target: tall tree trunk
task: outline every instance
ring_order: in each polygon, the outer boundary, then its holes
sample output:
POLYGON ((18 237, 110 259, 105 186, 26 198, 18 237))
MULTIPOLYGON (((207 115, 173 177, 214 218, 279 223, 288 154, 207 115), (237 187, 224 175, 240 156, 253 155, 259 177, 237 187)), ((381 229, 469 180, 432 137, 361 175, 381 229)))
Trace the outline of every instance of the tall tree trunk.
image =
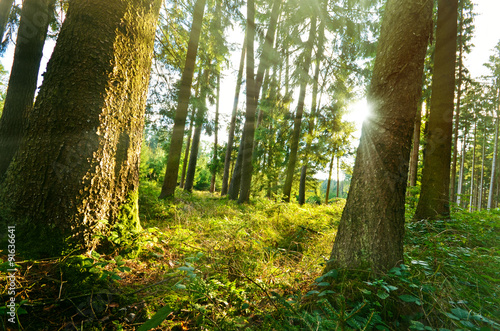
POLYGON ((0 42, 3 41, 3 36, 5 32, 5 29, 7 25, 9 16, 14 0, 0 0, 0 42))
POLYGON ((418 169, 418 163, 419 153, 420 141, 421 121, 422 123, 421 114, 421 107, 418 107, 415 121, 414 125, 412 149, 410 163, 409 185, 413 187, 416 186, 418 169))
MULTIPOLYGON (((313 79, 313 86, 311 108, 310 116, 308 124, 308 135, 307 135, 305 152, 301 174, 299 188, 299 197, 298 201, 301 205, 305 203, 305 198, 307 171, 309 159, 309 151, 312 145, 312 141, 314 137, 316 115, 319 109, 318 100, 317 102, 319 91, 319 82, 320 64, 322 59, 324 42, 325 18, 320 15, 321 19, 318 31, 318 46, 315 61, 315 71, 313 79)), ((323 1, 324 12, 326 12, 327 1, 323 1)))
MULTIPOLYGON (((244 161, 243 153, 248 153, 253 154, 253 146, 254 136, 246 138, 245 131, 245 126, 254 133, 255 131, 255 114, 246 114, 245 123, 239 150, 231 182, 235 185, 229 189, 229 198, 234 200, 238 198, 238 193, 241 194, 241 189, 245 190, 243 199, 239 199, 240 202, 244 202, 248 201, 247 194, 249 198, 252 173, 243 174, 242 172, 244 167, 249 169, 248 163, 245 167, 240 163, 244 161), (245 141, 248 143, 252 140, 252 146, 250 151, 246 151, 244 147, 245 141), (248 186, 241 187, 240 183, 243 181, 247 182, 249 180, 248 186), (246 120, 252 120, 251 124, 253 128, 250 128, 250 122, 248 127, 247 125, 246 120), (246 115, 252 115, 249 117, 246 115)), ((255 100, 251 101, 257 106, 261 87, 265 72, 271 63, 271 52, 273 47, 275 31, 282 0, 274 0, 269 27, 265 37, 261 59, 257 72, 257 74, 254 78, 253 96, 255 100)), ((249 71, 248 65, 249 53, 249 46, 247 43, 247 76, 249 71)), ((248 26, 247 29, 246 41, 250 40, 248 37, 248 26)), ((249 106, 247 102, 247 111, 249 106)), ((251 28, 255 28, 254 24, 251 28)), ((252 68, 252 72, 254 72, 254 68, 252 68)), ((252 58, 255 56, 252 53, 252 58)), ((247 82, 247 89, 248 87, 248 80, 247 82)), ((252 111, 255 113, 256 109, 252 111)))
POLYGON ((196 167, 198 156, 199 151, 199 147, 203 125, 204 120, 207 109, 206 102, 207 94, 207 90, 209 87, 209 77, 210 73, 208 68, 210 61, 207 61, 204 72, 203 77, 203 82, 200 87, 201 91, 200 96, 201 102, 197 110, 196 116, 194 121, 195 123, 195 129, 192 140, 192 143, 185 183, 184 190, 188 192, 192 191, 194 184, 194 180, 196 172, 196 167))
POLYGON ((473 195, 474 190, 475 180, 475 169, 476 157, 477 127, 477 120, 474 124, 474 133, 473 148, 472 163, 471 184, 470 194, 469 205, 469 212, 472 212, 473 208, 474 194, 473 195))
POLYGON ((300 90, 296 113, 294 121, 294 127, 291 139, 289 159, 286 170, 286 177, 283 192, 285 202, 289 202, 291 195, 293 179, 297 160, 298 148, 300 137, 302 118, 304 106, 306 90, 309 79, 309 69, 311 65, 311 60, 312 50, 316 33, 316 26, 317 18, 316 13, 312 15, 309 35, 304 49, 305 55, 304 61, 302 66, 300 90))
POLYGON ((458 67, 457 98, 455 116, 455 120, 453 138, 453 156, 451 169, 450 188, 450 192, 451 196, 450 201, 455 201, 455 192, 456 172, 457 166, 458 140, 460 117, 461 100, 462 90, 463 68, 463 37, 464 13, 463 2, 464 1, 460 0, 460 18, 459 29, 458 42, 459 48, 458 67))
POLYGON ((487 209, 489 210, 492 208, 493 204, 493 197, 495 178, 497 163, 498 142, 499 126, 499 120, 498 113, 495 119, 495 129, 494 148, 491 174, 489 191, 488 198, 487 209))
POLYGON ((485 159, 485 155, 486 135, 486 125, 484 128, 483 135, 482 154, 481 159, 482 157, 481 164, 481 173, 480 178, 479 193, 477 207, 477 209, 479 212, 482 208, 482 202, 484 186, 484 175, 485 159))
POLYGON ((163 199, 174 195, 175 189, 177 185, 178 174, 180 159, 182 151, 185 124, 188 113, 188 107, 191 94, 191 87, 196 61, 199 39, 201 31, 205 5, 206 0, 196 0, 193 15, 193 22, 191 28, 185 65, 181 79, 181 84, 179 92, 179 99, 174 120, 174 124, 169 151, 165 176, 161 192, 159 198, 163 199))
POLYGON ((193 108, 190 123, 188 134, 185 151, 181 175, 180 188, 184 188, 186 172, 187 170, 187 166, 189 161, 189 157, 191 144, 191 139, 193 132, 195 113, 195 108, 193 108))
POLYGON ((242 83, 244 64, 245 60, 246 48, 246 37, 243 43, 240 61, 237 79, 236 84, 236 88, 233 105, 233 109, 231 118, 226 151, 225 158, 224 171, 221 192, 221 196, 227 195, 230 175, 231 156, 233 148, 234 140, 234 135, 236 124, 237 109, 239 100, 239 96, 242 83))
POLYGON ((372 78, 367 98, 372 107, 372 116, 364 122, 356 159, 350 188, 333 247, 332 253, 324 272, 334 269, 366 270, 370 267, 373 272, 384 272, 403 262, 403 250, 405 199, 411 143, 414 121, 421 96, 424 59, 431 29, 432 1, 422 0, 387 0, 372 78))
POLYGON ((25 0, 22 8, 21 17, 12 67, 3 112, 0 121, 0 183, 5 175, 7 169, 19 147, 24 134, 27 116, 32 108, 36 89, 39 69, 49 22, 52 18, 55 0, 25 0))
POLYGON ((241 143, 240 148, 242 152, 241 181, 239 198, 238 202, 243 203, 249 201, 251 180, 253 168, 252 165, 252 152, 255 128, 255 116, 257 105, 256 95, 257 93, 257 88, 254 73, 254 46, 255 24, 255 7, 254 0, 247 0, 247 52, 246 83, 246 107, 245 122, 243 130, 243 135, 244 139, 241 143))
POLYGON ((335 155, 333 152, 332 154, 329 167, 329 175, 327 185, 325 200, 325 204, 328 204, 330 191, 331 183, 332 172, 333 168, 334 156, 335 155))
POLYGON ((70 1, 67 15, 62 27, 34 107, 30 115, 26 134, 8 172, 7 177, 0 191, 0 220, 16 225, 16 233, 22 240, 16 243, 25 256, 54 256, 70 249, 90 249, 97 244, 96 233, 107 234, 112 228, 125 238, 139 229, 138 204, 139 166, 147 91, 149 80, 156 26, 161 1, 129 0, 89 1, 70 1))
POLYGON ((423 171, 421 192, 414 217, 415 219, 448 218, 450 214, 449 193, 453 116, 454 100, 457 24, 458 0, 438 0, 438 17, 436 35, 436 46, 434 58, 434 74, 432 82, 431 108, 429 120, 429 130, 427 140, 427 151, 423 171))
POLYGON ((457 205, 461 205, 462 192, 463 188, 463 181, 465 169, 466 145, 467 147, 467 134, 468 128, 467 128, 465 133, 464 134, 464 138, 462 144, 461 162, 460 167, 459 174, 457 191, 456 200, 457 205))
POLYGON ((217 86, 216 109, 215 120, 214 139, 214 143, 213 156, 212 160, 213 166, 211 182, 210 188, 210 192, 213 193, 215 192, 216 186, 217 161, 218 157, 217 153, 218 145, 218 136, 219 114, 220 91, 220 73, 218 73, 217 76, 217 86))
POLYGON ((337 179, 336 196, 338 199, 340 196, 339 192, 340 188, 340 156, 338 156, 337 159, 337 179))

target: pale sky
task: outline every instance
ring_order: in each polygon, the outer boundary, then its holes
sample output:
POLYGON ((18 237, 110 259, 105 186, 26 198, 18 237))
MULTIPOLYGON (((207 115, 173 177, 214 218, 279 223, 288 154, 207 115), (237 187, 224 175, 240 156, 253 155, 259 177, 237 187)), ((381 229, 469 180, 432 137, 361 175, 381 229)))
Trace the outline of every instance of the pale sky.
POLYGON ((500 40, 500 0, 475 0, 475 11, 477 15, 475 19, 475 27, 476 27, 473 40, 474 47, 471 53, 467 56, 465 64, 470 71, 473 78, 477 78, 488 73, 483 64, 488 62, 489 56, 493 54, 492 50, 500 40))

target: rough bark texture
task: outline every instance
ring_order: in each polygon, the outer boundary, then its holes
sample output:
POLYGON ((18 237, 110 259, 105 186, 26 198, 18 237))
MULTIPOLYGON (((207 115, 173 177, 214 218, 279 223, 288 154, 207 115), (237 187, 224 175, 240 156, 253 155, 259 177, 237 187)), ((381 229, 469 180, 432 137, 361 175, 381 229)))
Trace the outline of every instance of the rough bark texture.
POLYGON ((230 176, 231 156, 233 148, 234 140, 234 135, 236 124, 236 120, 237 110, 242 82, 243 73, 246 51, 246 36, 243 44, 238 73, 235 93, 233 107, 228 136, 228 139, 225 157, 224 171, 221 192, 221 196, 225 196, 228 192, 229 180, 230 176))
POLYGON ((199 40, 201 32, 204 11, 206 0, 197 0, 194 8, 193 19, 188 46, 185 65, 181 79, 181 86, 179 92, 179 100, 174 120, 174 124, 167 162, 166 172, 162 189, 159 198, 162 199, 174 195, 175 190, 177 183, 179 167, 182 150, 185 125, 188 112, 189 101, 191 94, 191 88, 196 61, 199 40))
POLYGON ((240 187, 239 203, 247 202, 249 200, 250 192, 250 188, 253 168, 252 163, 253 145, 255 129, 255 121, 257 104, 256 95, 256 82, 254 74, 254 47, 255 25, 255 7, 254 0, 247 0, 247 56, 246 60, 247 64, 246 71, 246 105, 245 122, 243 130, 243 139, 240 146, 242 150, 241 182, 240 187))
POLYGON ((3 37, 8 20, 8 19, 14 0, 0 0, 0 42, 3 41, 3 37))
POLYGON ((137 203, 140 151, 143 132, 145 107, 156 25, 161 1, 138 0, 82 1, 70 1, 68 12, 52 56, 47 66, 47 71, 34 108, 29 117, 26 135, 7 173, 7 177, 0 191, 0 209, 3 222, 15 222, 17 235, 21 238, 18 249, 24 254, 41 255, 56 255, 73 246, 85 249, 92 248, 96 243, 95 234, 113 229, 124 236, 140 228, 137 203))
POLYGON ((431 29, 432 1, 424 0, 388 0, 383 21, 372 79, 368 94, 368 101, 372 108, 372 117, 364 122, 356 158, 351 185, 331 255, 325 271, 335 268, 366 271, 369 267, 374 272, 383 272, 403 262, 404 212, 405 193, 408 173, 408 165, 414 121, 422 91, 422 82, 424 58, 431 29))
POLYGON ((438 17, 436 35, 436 46, 434 60, 434 72, 432 84, 431 107, 428 125, 427 148, 422 177, 421 192, 414 219, 423 219, 448 218, 450 213, 449 194, 452 135, 454 100, 457 26, 458 0, 438 0, 438 17))
POLYGON ((317 18, 314 14, 311 20, 311 24, 308 39, 305 48, 305 52, 306 52, 302 69, 301 78, 301 83, 296 113, 294 121, 294 129, 292 134, 289 159, 286 170, 286 177, 283 190, 284 199, 285 203, 290 201, 293 180, 297 158, 298 148, 300 137, 301 126, 307 85, 309 80, 309 68, 311 64, 311 55, 315 37, 316 35, 316 26, 317 18))
POLYGON ((0 183, 19 146, 23 137, 26 116, 32 108, 37 84, 38 73, 49 22, 53 12, 54 0, 25 0, 22 10, 13 63, 2 116, 0 120, 0 183))

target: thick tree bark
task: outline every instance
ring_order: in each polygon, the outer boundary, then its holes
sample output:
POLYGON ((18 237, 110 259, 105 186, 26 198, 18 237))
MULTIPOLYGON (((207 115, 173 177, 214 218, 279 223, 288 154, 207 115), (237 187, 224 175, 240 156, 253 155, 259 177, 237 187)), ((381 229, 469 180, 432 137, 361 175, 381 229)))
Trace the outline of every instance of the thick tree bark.
POLYGON ((231 155, 233 150, 234 139, 234 135, 236 124, 237 109, 239 100, 239 96, 242 83, 243 73, 246 51, 246 37, 243 43, 240 61, 236 85, 232 114, 229 128, 228 139, 225 157, 224 171, 221 192, 221 197, 227 194, 228 190, 230 174, 231 159, 231 155))
POLYGON ((297 160, 298 147, 299 143, 303 112, 307 85, 309 80, 309 69, 311 65, 311 55, 315 37, 316 35, 316 27, 317 17, 315 13, 311 19, 311 24, 308 39, 304 49, 305 56, 301 74, 301 83, 296 113, 294 121, 294 126, 290 146, 290 155, 286 170, 286 174, 285 183, 283 189, 284 201, 289 203, 291 195, 293 179, 297 160))
POLYGON ((427 140, 427 151, 423 170, 421 192, 414 219, 423 219, 448 218, 450 214, 449 194, 450 184, 450 172, 453 118, 454 99, 457 25, 458 0, 438 0, 438 17, 436 35, 436 46, 434 60, 434 74, 432 83, 431 110, 428 124, 429 128, 427 140))
POLYGON ((165 178, 159 198, 163 199, 174 195, 175 189, 177 185, 178 173, 182 149, 186 118, 187 118, 189 101, 191 94, 191 87, 196 61, 198 46, 202 25, 206 0, 197 0, 194 7, 193 19, 188 46, 185 65, 181 79, 181 86, 179 92, 179 100, 174 120, 174 124, 167 162, 165 178))
POLYGON ((3 36, 5 32, 5 29, 7 25, 8 19, 14 0, 0 0, 0 42, 3 41, 3 36))
POLYGON ((429 37, 431 31, 432 1, 422 0, 387 0, 372 78, 367 100, 372 107, 372 117, 364 122, 349 192, 331 255, 325 271, 335 268, 355 270, 366 270, 370 267, 373 272, 384 272, 403 262, 403 252, 405 197, 413 124, 422 91, 423 64, 429 37))
POLYGON ((156 25, 161 1, 131 0, 112 0, 104 2, 99 0, 79 1, 69 2, 69 8, 46 72, 44 81, 30 116, 26 134, 8 172, 3 186, 0 190, 0 219, 16 224, 16 232, 20 239, 17 249, 27 255, 53 256, 72 248, 88 249, 93 247, 98 239, 93 235, 113 229, 125 237, 140 229, 138 210, 139 161, 143 132, 145 107, 156 25))
POLYGON ((463 68, 463 30, 464 20, 463 18, 464 14, 463 1, 460 1, 460 13, 459 34, 458 38, 459 52, 458 62, 457 93, 457 101, 456 105, 455 118, 453 138, 453 156, 451 168, 450 188, 450 192, 451 196, 450 201, 455 201, 455 193, 457 161, 458 145, 458 140, 460 117, 462 88, 463 68))
POLYGON ((22 10, 13 63, 3 111, 0 121, 0 183, 4 176, 10 163, 18 149, 24 134, 27 116, 32 108, 35 94, 40 63, 49 23, 51 19, 55 0, 25 0, 22 10))

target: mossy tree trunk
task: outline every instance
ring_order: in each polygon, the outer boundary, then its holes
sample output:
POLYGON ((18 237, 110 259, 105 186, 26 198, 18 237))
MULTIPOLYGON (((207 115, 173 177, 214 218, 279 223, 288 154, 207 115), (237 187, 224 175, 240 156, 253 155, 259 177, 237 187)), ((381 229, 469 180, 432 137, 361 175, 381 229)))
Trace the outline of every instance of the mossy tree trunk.
POLYGON ((363 271, 384 272, 403 262, 403 250, 405 198, 413 124, 422 90, 422 79, 424 59, 431 29, 432 1, 422 0, 387 0, 372 78, 367 98, 372 108, 372 116, 364 122, 349 192, 329 261, 325 270, 337 269, 363 271))
POLYGON ((53 16, 54 4, 55 0, 25 0, 22 9, 12 68, 3 111, 0 121, 0 183, 7 169, 19 147, 24 133, 25 119, 32 108, 36 89, 39 69, 49 23, 53 16))
POLYGON ((421 219, 448 218, 450 214, 449 192, 450 186, 450 171, 452 139, 455 79, 455 68, 457 44, 457 32, 458 0, 438 0, 438 15, 436 35, 436 46, 434 58, 434 71, 432 83, 431 106, 428 125, 427 147, 422 176, 421 192, 414 218, 421 219))
POLYGON ((138 0, 82 1, 75 0, 69 2, 69 8, 33 110, 29 116, 26 134, 8 172, 0 194, 0 206, 2 222, 17 224, 16 232, 20 238, 18 250, 24 254, 39 256, 57 255, 71 248, 90 249, 97 244, 96 233, 105 233, 113 228, 125 236, 140 228, 137 205, 140 151, 143 133, 145 107, 156 25, 161 1, 138 0))
POLYGON ((175 189, 177 185, 179 167, 182 150, 186 119, 188 114, 188 107, 191 94, 191 88, 196 62, 199 40, 201 32, 206 0, 197 0, 194 7, 193 20, 191 28, 185 65, 181 79, 181 84, 179 92, 179 99, 174 120, 174 125, 170 144, 165 177, 161 192, 159 198, 163 199, 174 195, 175 189))

